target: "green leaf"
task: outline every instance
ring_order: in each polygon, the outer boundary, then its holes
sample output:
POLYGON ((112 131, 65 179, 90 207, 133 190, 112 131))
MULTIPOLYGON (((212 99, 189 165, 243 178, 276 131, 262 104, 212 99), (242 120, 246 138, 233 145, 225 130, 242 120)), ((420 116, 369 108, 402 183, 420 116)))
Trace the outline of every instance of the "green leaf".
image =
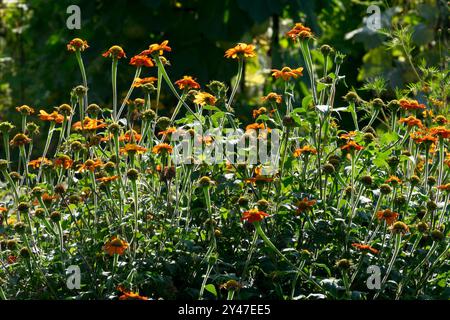
POLYGON ((212 294, 216 297, 217 297, 217 292, 215 286, 212 284, 208 284, 205 286, 205 290, 206 290, 212 294))

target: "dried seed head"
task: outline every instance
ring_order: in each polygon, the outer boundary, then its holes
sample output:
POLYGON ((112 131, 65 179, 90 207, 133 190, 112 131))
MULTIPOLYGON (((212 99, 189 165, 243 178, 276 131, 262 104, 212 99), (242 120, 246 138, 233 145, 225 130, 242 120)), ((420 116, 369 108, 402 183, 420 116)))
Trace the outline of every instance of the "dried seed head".
POLYGON ((414 186, 418 185, 420 183, 420 179, 417 175, 413 175, 412 177, 411 175, 410 182, 412 186, 414 186))
POLYGON ((15 249, 17 245, 17 241, 13 239, 12 240, 8 240, 6 245, 7 247, 7 249, 12 250, 14 250, 15 249))
POLYGON ((17 182, 21 180, 21 176, 18 172, 14 171, 12 172, 10 172, 9 175, 13 181, 17 182))
POLYGON ((95 117, 101 113, 102 109, 96 104, 90 104, 86 110, 86 113, 91 116, 95 117))
POLYGON ((65 184, 61 183, 59 184, 57 184, 54 189, 55 193, 61 195, 65 193, 67 189, 67 186, 65 184))
POLYGON ((385 106, 385 105, 382 99, 378 98, 377 98, 373 100, 372 101, 371 103, 375 110, 380 109, 385 106))
POLYGON ((28 122, 26 126, 26 133, 31 136, 39 134, 39 127, 36 123, 32 122, 28 122))
POLYGON ((201 177, 198 181, 199 185, 202 187, 209 187, 213 185, 213 182, 210 177, 206 176, 201 177))
POLYGON ((408 227, 405 223, 400 221, 396 221, 392 226, 391 229, 394 234, 404 234, 410 231, 408 227))
POLYGON ((45 217, 45 210, 42 208, 37 208, 34 213, 34 216, 39 219, 44 219, 45 217))
POLYGON ((430 186, 434 186, 436 183, 437 182, 436 177, 432 176, 429 176, 427 180, 427 184, 430 186))
POLYGON ((136 181, 138 179, 139 175, 139 171, 136 169, 129 169, 127 172, 127 177, 132 181, 136 181))
POLYGON ((22 213, 24 213, 28 212, 29 208, 29 204, 25 202, 20 202, 22 203, 19 203, 18 207, 18 211, 22 213))
POLYGON ((367 175, 361 177, 361 181, 364 185, 368 187, 372 186, 373 182, 373 180, 371 176, 367 175))
POLYGON ((243 196, 241 196, 237 201, 238 205, 243 207, 248 205, 249 201, 249 199, 247 197, 243 196))
POLYGON ((148 109, 148 110, 143 111, 141 117, 142 115, 142 119, 146 121, 151 121, 155 119, 156 117, 156 113, 152 109, 148 109))
POLYGON ((426 205, 428 210, 431 211, 433 211, 437 209, 437 205, 435 201, 430 200, 428 201, 427 201, 426 205))
POLYGON ((108 131, 113 134, 118 134, 120 131, 120 125, 118 123, 114 122, 115 123, 111 123, 108 128, 108 131))
POLYGON ((270 204, 267 200, 263 199, 259 199, 261 200, 258 200, 256 204, 259 210, 264 211, 268 209, 266 208, 268 208, 270 204))
POLYGON ((14 125, 9 122, 1 122, 0 125, 0 132, 4 133, 2 134, 8 133, 14 129, 15 127, 14 125))
POLYGON ((76 87, 72 89, 72 93, 77 96, 79 97, 83 97, 87 92, 88 89, 82 85, 80 85, 76 86, 76 87))
POLYGON ((25 233, 26 229, 25 224, 22 222, 18 222, 14 225, 14 229, 16 233, 21 234, 25 233))
POLYGON ((157 124, 158 128, 162 130, 166 130, 170 124, 171 120, 167 117, 159 117, 156 124, 157 124))
POLYGON ((382 184, 380 187, 380 191, 381 193, 386 195, 392 192, 392 188, 387 184, 382 184))
POLYGON ((445 236, 443 232, 437 229, 436 229, 431 232, 431 236, 433 240, 434 241, 438 242, 444 240, 445 238, 445 236))
POLYGON ((32 189, 32 193, 35 197, 40 198, 45 192, 46 191, 42 188, 37 186, 32 189))
POLYGON ((73 111, 72 107, 68 104, 61 104, 57 109, 58 113, 59 113, 65 116, 69 116, 71 115, 73 111))
POLYGON ((325 57, 332 53, 334 52, 332 51, 334 51, 332 47, 326 44, 325 44, 321 46, 320 49, 321 52, 325 57))
POLYGON ((61 216, 60 212, 56 211, 53 211, 50 215, 50 220, 55 223, 57 223, 61 220, 61 216))
POLYGON ((424 233, 429 229, 427 228, 429 228, 427 223, 423 222, 419 222, 417 225, 417 228, 419 232, 424 233))
POLYGON ((392 100, 387 104, 387 108, 392 111, 395 112, 400 108, 400 104, 398 100, 392 100))
POLYGON ((23 247, 23 249, 22 247, 19 253, 22 258, 26 259, 30 258, 31 254, 28 248, 27 247, 23 247))
POLYGON ((358 95, 357 93, 353 91, 350 91, 343 97, 345 101, 350 102, 358 103, 362 101, 362 100, 358 95))
POLYGON ((335 172, 335 168, 331 163, 327 163, 322 166, 323 171, 327 174, 331 174, 335 172))
POLYGON ((83 147, 82 143, 79 141, 73 141, 72 143, 71 141, 70 147, 73 152, 75 152, 81 150, 83 147))
POLYGON ((336 267, 337 267, 343 271, 346 271, 350 269, 352 265, 352 262, 350 260, 346 259, 341 259, 336 262, 336 267))

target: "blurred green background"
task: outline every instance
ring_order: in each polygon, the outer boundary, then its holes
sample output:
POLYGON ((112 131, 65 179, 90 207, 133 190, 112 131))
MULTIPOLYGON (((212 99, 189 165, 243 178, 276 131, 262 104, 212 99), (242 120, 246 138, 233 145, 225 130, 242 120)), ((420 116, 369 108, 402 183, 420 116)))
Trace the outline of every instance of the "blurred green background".
MULTIPOLYGON (((273 89, 274 83, 270 76, 270 69, 285 66, 304 66, 298 49, 294 49, 284 35, 297 21, 311 27, 317 36, 312 46, 317 48, 326 43, 347 56, 340 73, 345 75, 345 85, 340 86, 336 105, 343 104, 342 96, 352 87, 360 87, 382 76, 387 80, 388 89, 382 94, 392 96, 395 88, 415 79, 401 51, 389 50, 383 45, 384 37, 366 28, 364 20, 368 17, 367 8, 374 3, 381 8, 382 27, 389 28, 398 23, 405 25, 413 31, 414 59, 432 65, 439 62, 448 29, 448 1, 437 0, 425 1, 291 0, 172 0, 100 1, 96 0, 66 1, 33 0, 25 1, 3 0, 0 10, 0 120, 15 120, 14 107, 24 104, 49 110, 58 105, 69 101, 71 89, 82 82, 74 55, 66 51, 66 43, 76 36, 86 39, 91 47, 83 55, 87 69, 90 100, 108 108, 111 104, 110 61, 100 55, 113 44, 122 45, 129 58, 147 48, 149 44, 168 39, 173 51, 167 55, 172 65, 168 70, 173 82, 185 74, 195 76, 203 86, 210 80, 217 79, 230 85, 237 68, 236 62, 223 58, 224 51, 239 41, 256 43, 259 57, 246 66, 245 85, 237 96, 236 109, 245 121, 250 121, 250 110, 258 104, 261 95, 273 89), (70 30, 65 26, 69 15, 66 11, 69 5, 78 5, 81 10, 81 30, 70 30)), ((126 60, 119 64, 118 88, 123 97, 129 86, 135 69, 126 60)), ((167 95, 162 97, 164 112, 168 113, 176 102, 166 89, 167 95)), ((301 93, 307 90, 308 78, 298 84, 301 93)), ((144 76, 155 75, 156 69, 145 70, 144 76)))

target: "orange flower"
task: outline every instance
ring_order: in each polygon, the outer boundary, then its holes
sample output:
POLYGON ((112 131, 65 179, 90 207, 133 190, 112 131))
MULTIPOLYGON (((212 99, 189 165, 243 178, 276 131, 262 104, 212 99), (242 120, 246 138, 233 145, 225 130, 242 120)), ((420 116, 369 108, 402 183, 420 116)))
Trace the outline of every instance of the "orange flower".
POLYGON ((273 181, 275 179, 272 177, 268 177, 261 175, 257 175, 254 177, 250 178, 246 178, 244 181, 247 183, 257 183, 255 184, 264 183, 268 183, 273 181))
POLYGON ((378 254, 379 252, 380 251, 376 249, 371 247, 370 245, 366 245, 357 243, 353 243, 352 246, 362 251, 369 251, 373 253, 374 254, 378 254))
POLYGON ((168 153, 172 153, 173 151, 173 147, 168 144, 164 143, 161 143, 153 147, 152 152, 155 154, 159 154, 164 153, 162 154, 168 153))
POLYGON ((21 105, 23 106, 16 107, 16 109, 19 113, 27 115, 31 115, 32 114, 35 112, 34 109, 27 105, 21 105))
POLYGON ((210 94, 206 92, 198 92, 195 96, 194 103, 199 104, 197 105, 203 106, 207 105, 214 106, 217 100, 217 98, 210 94))
POLYGON ((395 176, 390 176, 389 179, 388 179, 384 182, 389 183, 390 183, 395 186, 401 184, 402 184, 402 180, 399 178, 395 176))
POLYGON ((263 130, 267 129, 269 133, 270 131, 271 133, 271 129, 266 127, 264 123, 254 123, 246 126, 246 132, 248 132, 252 130, 263 130))
POLYGON ((58 198, 56 195, 54 195, 52 196, 47 193, 44 193, 41 198, 42 198, 42 201, 47 204, 51 203, 54 200, 58 198))
POLYGON ((364 149, 364 147, 358 144, 354 141, 348 141, 345 145, 340 148, 343 150, 359 150, 357 151, 364 149))
POLYGON ((13 146, 22 146, 27 144, 31 142, 33 140, 26 135, 21 133, 17 133, 10 142, 10 145, 13 146))
POLYGON ((97 178, 96 181, 101 182, 107 183, 111 181, 117 180, 120 177, 116 175, 112 176, 109 176, 105 177, 97 178))
POLYGON ((401 99, 399 100, 400 106, 401 108, 405 110, 413 110, 424 109, 426 108, 424 104, 419 104, 418 101, 414 100, 401 99))
POLYGON ((431 128, 430 131, 431 134, 446 139, 450 137, 450 130, 442 126, 438 126, 438 127, 431 128))
POLYGON ((158 78, 154 77, 138 78, 140 77, 136 78, 133 84, 134 87, 140 87, 146 84, 153 84, 158 80, 156 79, 158 78))
POLYGON ((103 163, 100 158, 95 160, 87 159, 84 164, 81 165, 77 172, 83 172, 87 170, 94 172, 96 168, 104 166, 103 165, 103 163))
POLYGON ((276 78, 277 79, 281 77, 284 81, 288 81, 289 80, 293 77, 295 79, 299 77, 299 76, 303 76, 302 72, 304 68, 300 67, 296 69, 292 69, 289 67, 284 67, 280 70, 276 69, 272 69, 272 76, 276 78))
POLYGON ((29 161, 28 165, 34 169, 38 168, 42 165, 40 164, 46 164, 51 165, 52 163, 52 161, 45 158, 40 157, 34 160, 29 161))
POLYGON ((7 260, 8 264, 12 264, 16 262, 17 261, 17 257, 13 255, 9 255, 7 258, 7 260))
POLYGON ((298 38, 304 39, 313 37, 313 33, 312 33, 310 28, 306 27, 301 23, 296 23, 294 27, 289 31, 286 34, 287 36, 293 40, 295 40, 298 38))
POLYGON ((444 185, 437 186, 437 189, 445 191, 450 191, 450 183, 448 183, 444 185))
POLYGON ((421 131, 423 132, 415 132, 410 134, 410 136, 414 141, 415 142, 419 144, 422 143, 428 144, 432 144, 437 142, 437 137, 436 137, 425 131, 421 131))
POLYGON ((304 212, 310 209, 315 205, 317 201, 315 200, 308 200, 308 199, 306 196, 304 199, 297 202, 297 211, 296 209, 297 214, 304 212))
POLYGON ((62 155, 52 161, 55 167, 62 167, 65 169, 67 169, 71 167, 73 163, 73 161, 69 156, 65 155, 62 155))
POLYGON ((179 88, 180 90, 191 89, 200 89, 200 85, 190 76, 183 76, 183 78, 179 80, 178 79, 175 83, 179 88))
POLYGON ((356 131, 350 131, 350 132, 343 134, 342 133, 339 137, 342 139, 349 140, 354 140, 354 137, 356 137, 357 133, 356 131))
POLYGON ((120 46, 115 45, 102 54, 103 57, 107 57, 111 58, 120 59, 125 57, 126 59, 126 55, 124 51, 120 46))
POLYGON ((405 123, 410 127, 416 126, 420 128, 424 127, 423 126, 422 121, 413 116, 410 116, 406 118, 402 118, 397 122, 401 123, 405 123))
POLYGON ((73 38, 67 45, 67 50, 71 52, 74 52, 78 50, 82 52, 83 51, 88 48, 89 48, 88 42, 79 38, 73 38))
POLYGON ((121 142, 125 141, 126 142, 132 142, 132 140, 136 142, 139 142, 141 139, 143 137, 134 130, 131 131, 133 132, 128 131, 124 134, 123 134, 119 137, 119 141, 121 142))
POLYGON ((238 43, 236 46, 227 50, 226 51, 224 56, 227 58, 237 59, 242 57, 246 58, 250 58, 256 56, 255 48, 254 45, 243 43, 238 43))
POLYGON ((144 55, 136 55, 130 59, 130 65, 136 66, 139 67, 145 66, 146 67, 153 67, 154 65, 153 61, 148 57, 144 55))
POLYGON ((5 207, 1 206, 0 206, 0 212, 5 212, 9 210, 5 207))
POLYGON ((123 255, 124 251, 129 247, 129 244, 124 240, 122 240, 114 236, 112 239, 105 244, 103 250, 111 256, 115 255, 113 254, 123 255))
POLYGON ((139 294, 126 290, 123 286, 118 286, 117 288, 122 294, 119 298, 119 300, 148 300, 148 298, 144 296, 140 296, 139 294))
POLYGON ((94 131, 103 128, 107 127, 107 124, 103 122, 105 121, 102 119, 94 119, 87 117, 83 120, 83 124, 82 126, 81 121, 79 121, 73 124, 72 128, 76 131, 84 130, 85 131, 94 131))
POLYGON ((282 96, 273 92, 271 92, 265 96, 264 96, 260 99, 265 102, 265 101, 269 101, 274 102, 278 104, 281 104, 282 100, 282 96))
POLYGON ((314 148, 308 145, 305 146, 301 148, 298 148, 294 151, 293 155, 294 157, 298 157, 303 154, 309 155, 312 154, 317 154, 317 150, 314 148))
POLYGON ((171 52, 172 48, 168 46, 168 40, 164 40, 161 44, 151 44, 148 49, 140 53, 140 55, 151 55, 156 54, 160 56, 162 56, 164 52, 164 51, 171 52))
POLYGON ((253 110, 252 113, 254 119, 255 119, 259 116, 267 113, 267 109, 265 107, 261 107, 261 108, 253 110))
POLYGON ((399 215, 398 214, 398 213, 392 211, 389 209, 385 209, 387 210, 378 211, 377 213, 377 217, 379 221, 384 220, 386 221, 387 225, 391 225, 396 221, 397 221, 399 215))
POLYGON ((177 129, 176 127, 170 127, 165 130, 159 132, 158 135, 169 135, 174 133, 178 130, 177 129))
POLYGON ((241 220, 242 221, 246 220, 247 221, 251 223, 258 222, 269 216, 270 215, 266 213, 255 208, 244 212, 242 217, 241 220))
POLYGON ((43 110, 40 110, 40 114, 39 116, 40 120, 45 121, 51 121, 59 124, 63 122, 64 120, 64 116, 55 111, 50 114, 49 114, 43 110))
POLYGON ((121 154, 141 154, 147 151, 148 149, 144 147, 140 146, 136 144, 126 144, 125 147, 121 148, 120 150, 121 154))

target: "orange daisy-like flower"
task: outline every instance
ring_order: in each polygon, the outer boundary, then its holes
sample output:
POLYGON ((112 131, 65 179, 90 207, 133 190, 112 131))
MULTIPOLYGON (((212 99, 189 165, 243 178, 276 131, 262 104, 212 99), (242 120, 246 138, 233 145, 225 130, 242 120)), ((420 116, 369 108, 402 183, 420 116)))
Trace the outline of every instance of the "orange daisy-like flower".
POLYGON ((387 225, 391 225, 396 221, 397 221, 399 214, 390 210, 391 209, 385 209, 387 210, 378 211, 377 213, 377 217, 379 221, 384 220, 386 221, 387 225))
POLYGON ((47 193, 44 193, 41 197, 43 202, 47 204, 51 203, 54 200, 58 198, 58 196, 56 195, 51 195, 47 193))
POLYGON ((73 164, 73 160, 68 156, 66 155, 62 155, 53 160, 53 163, 55 167, 62 167, 65 169, 69 169, 73 164))
POLYGON ((169 153, 169 154, 173 152, 173 147, 166 143, 161 143, 153 147, 152 152, 155 154, 159 154, 163 153, 164 154, 169 153))
POLYGON ((443 126, 439 126, 437 127, 431 128, 430 131, 431 134, 446 139, 450 137, 450 130, 446 128, 443 126))
POLYGON ((103 250, 111 256, 115 254, 122 255, 129 246, 129 244, 124 240, 122 240, 116 237, 112 237, 112 239, 105 244, 103 250))
POLYGON ((444 191, 450 191, 450 183, 447 184, 438 186, 437 185, 437 189, 444 191))
POLYGON ((416 143, 420 144, 422 143, 431 145, 432 144, 436 143, 438 139, 434 136, 429 133, 424 131, 425 132, 415 132, 410 134, 410 136, 414 141, 416 143))
POLYGON ((119 298, 119 300, 148 300, 148 298, 144 296, 140 296, 139 294, 126 290, 123 286, 118 286, 117 288, 122 294, 119 298))
POLYGON ((246 220, 247 221, 251 223, 258 222, 269 216, 270 215, 266 213, 255 208, 244 212, 242 217, 241 220, 242 221, 246 220))
POLYGON ((181 90, 196 89, 200 89, 200 85, 190 76, 183 76, 183 78, 176 81, 175 83, 178 87, 181 90))
POLYGON ((342 133, 339 137, 342 139, 349 140, 354 140, 355 136, 356 138, 357 132, 355 131, 350 131, 350 132, 343 134, 342 133))
POLYGON ((254 45, 243 43, 238 43, 236 46, 227 50, 226 51, 224 56, 227 58, 237 59, 240 58, 250 58, 256 56, 255 48, 254 45))
POLYGON ((168 46, 168 40, 164 40, 161 44, 151 44, 148 49, 140 53, 140 55, 157 55, 162 56, 164 52, 164 51, 171 52, 172 48, 168 46))
POLYGON ((308 200, 308 199, 306 196, 305 198, 297 202, 297 205, 296 203, 297 208, 296 210, 297 214, 304 212, 311 209, 316 203, 318 201, 314 200, 308 200))
POLYGON ((102 163, 101 159, 91 160, 93 159, 88 159, 82 164, 78 170, 78 172, 83 172, 87 170, 94 172, 96 168, 104 166, 103 165, 103 161, 102 163))
POLYGON ((274 92, 271 92, 265 96, 264 96, 260 99, 265 102, 268 101, 274 102, 278 104, 281 104, 282 100, 282 96, 274 92))
POLYGON ((136 78, 133 84, 134 87, 140 87, 146 84, 154 84, 157 80, 157 78, 155 77, 148 77, 144 78, 136 78))
POLYGON ((298 157, 302 155, 303 154, 308 155, 313 154, 317 154, 317 150, 311 146, 307 145, 301 148, 297 148, 294 152, 293 155, 294 157, 298 157))
POLYGON ((29 161, 28 165, 34 169, 39 168, 42 164, 46 164, 51 165, 52 163, 52 161, 46 158, 38 157, 40 158, 38 158, 34 160, 29 161))
POLYGON ((122 47, 115 45, 102 54, 103 57, 107 57, 111 58, 120 59, 125 57, 126 59, 126 55, 122 47))
POLYGON ((418 101, 414 100, 402 99, 399 100, 400 106, 401 108, 405 110, 413 110, 424 109, 426 108, 424 104, 419 104, 418 101))
POLYGON ((54 122, 59 124, 63 122, 64 120, 64 116, 55 111, 50 114, 43 110, 38 111, 40 112, 39 116, 40 120, 45 121, 49 121, 54 122))
POLYGON ((214 96, 206 92, 198 92, 195 96, 194 103, 199 104, 197 105, 203 106, 207 105, 214 106, 217 101, 217 98, 214 96))
POLYGON ((79 38, 73 38, 67 45, 67 50, 71 52, 74 52, 78 50, 82 52, 83 51, 88 48, 89 48, 89 46, 86 40, 83 40, 79 38))
POLYGON ((135 130, 130 131, 132 132, 128 131, 120 136, 119 137, 119 141, 122 142, 131 142, 133 141, 138 142, 142 139, 142 135, 137 133, 135 130))
POLYGON ((174 133, 178 130, 177 129, 176 127, 168 127, 167 129, 159 132, 158 135, 169 135, 174 133))
POLYGON ((293 40, 295 40, 299 38, 304 39, 312 38, 313 37, 313 33, 312 33, 310 28, 309 27, 305 27, 302 23, 296 23, 294 27, 289 31, 286 34, 287 36, 293 40))
POLYGON ((395 186, 396 185, 402 184, 402 180, 396 176, 391 176, 384 182, 389 183, 390 183, 395 186))
POLYGON ((354 141, 348 141, 345 145, 340 148, 343 150, 356 150, 358 151, 363 149, 365 148, 354 141))
POLYGON ((407 124, 407 126, 411 127, 416 126, 420 128, 424 127, 423 126, 422 121, 413 116, 410 116, 406 118, 402 118, 398 121, 401 125, 403 123, 407 124))
POLYGON ((273 182, 274 179, 275 178, 257 174, 255 177, 250 178, 246 178, 244 181, 247 183, 259 184, 262 183, 268 183, 273 182))
POLYGON ((120 177, 116 175, 113 176, 109 176, 105 177, 97 178, 96 181, 101 182, 107 183, 118 179, 120 177))
POLYGON ((261 107, 261 108, 253 110, 252 113, 253 118, 255 119, 261 115, 265 114, 267 113, 267 109, 265 107, 261 107))
POLYGON ((19 113, 27 115, 31 115, 32 114, 35 112, 34 109, 27 105, 21 105, 23 106, 16 107, 16 109, 19 113))
POLYGON ((291 79, 292 78, 296 79, 300 76, 303 76, 302 72, 304 68, 300 67, 295 69, 291 69, 290 67, 284 67, 280 70, 276 69, 272 69, 272 76, 276 78, 276 79, 281 78, 285 81, 287 81, 291 79))
POLYGON ((154 65, 153 61, 148 57, 144 55, 136 55, 130 59, 130 65, 132 65, 138 67, 143 67, 141 66, 148 67, 153 67, 154 65))
POLYGON ((378 254, 379 252, 380 251, 374 248, 369 245, 362 244, 356 243, 352 243, 352 246, 360 250, 365 252, 368 251, 372 252, 374 254, 378 254))
POLYGON ((141 154, 147 151, 148 149, 144 147, 140 146, 136 144, 127 144, 122 148, 120 150, 121 154, 141 154))
POLYGON ((254 123, 246 126, 246 132, 248 132, 254 130, 263 130, 267 129, 269 133, 270 131, 271 133, 271 129, 266 127, 264 123, 254 123))
POLYGON ((107 127, 107 124, 103 122, 105 121, 102 119, 94 119, 87 117, 85 117, 84 121, 83 119, 83 124, 79 121, 73 124, 72 128, 76 131, 84 130, 85 131, 93 131, 107 127))

